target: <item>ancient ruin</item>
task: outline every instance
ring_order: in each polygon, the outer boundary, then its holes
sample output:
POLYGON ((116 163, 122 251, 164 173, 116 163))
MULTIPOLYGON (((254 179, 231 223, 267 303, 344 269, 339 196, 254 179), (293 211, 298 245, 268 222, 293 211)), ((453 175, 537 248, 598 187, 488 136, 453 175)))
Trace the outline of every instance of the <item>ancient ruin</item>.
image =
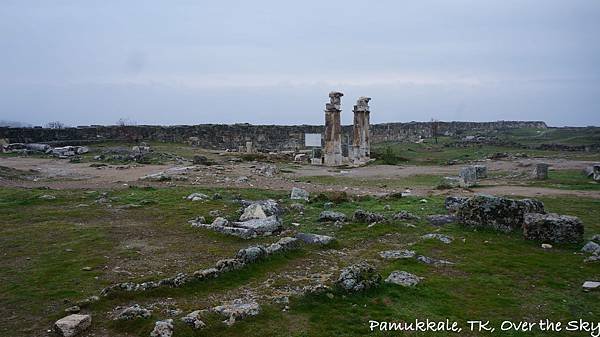
POLYGON ((368 104, 371 98, 362 96, 357 100, 357 104, 355 105, 353 110, 354 114, 353 135, 353 139, 351 151, 349 151, 350 161, 354 164, 362 164, 367 162, 370 158, 370 109, 368 104))
POLYGON ((330 102, 326 104, 325 115, 325 130, 323 163, 328 166, 338 166, 342 164, 342 153, 341 130, 340 113, 341 115, 341 98, 344 93, 333 91, 329 93, 330 102))

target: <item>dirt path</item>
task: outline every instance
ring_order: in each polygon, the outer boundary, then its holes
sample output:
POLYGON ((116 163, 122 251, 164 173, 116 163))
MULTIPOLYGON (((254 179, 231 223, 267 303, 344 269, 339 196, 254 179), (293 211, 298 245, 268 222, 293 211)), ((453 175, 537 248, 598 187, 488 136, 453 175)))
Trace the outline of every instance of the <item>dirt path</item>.
MULTIPOLYGON (((350 194, 382 194, 396 192, 404 192, 405 189, 382 187, 374 183, 359 187, 297 181, 301 177, 320 176, 343 177, 363 180, 367 182, 371 179, 400 179, 420 174, 425 175, 457 175, 461 166, 400 166, 380 165, 349 169, 330 168, 321 166, 299 165, 293 168, 292 172, 279 174, 272 177, 261 176, 255 172, 256 167, 264 164, 257 163, 233 163, 229 162, 214 166, 196 166, 189 170, 186 181, 158 182, 139 181, 140 177, 182 166, 164 165, 111 165, 98 168, 90 167, 90 163, 70 163, 64 160, 56 159, 12 157, 0 159, 0 165, 30 173, 37 177, 30 179, 0 179, 0 186, 33 188, 46 187, 53 189, 83 189, 124 188, 130 185, 145 186, 196 186, 230 188, 257 188, 288 191, 294 186, 303 188, 313 192, 336 191, 345 191, 350 194)), ((582 191, 523 186, 507 186, 500 182, 491 180, 490 184, 499 183, 498 186, 489 186, 478 188, 474 191, 458 189, 442 191, 431 188, 409 186, 411 194, 419 196, 457 194, 468 195, 479 193, 532 197, 547 196, 576 196, 600 199, 600 191, 582 191)), ((527 158, 516 161, 483 161, 489 172, 526 172, 531 170, 531 165, 541 160, 527 158)), ((554 159, 544 161, 556 169, 583 169, 593 162, 554 159)))

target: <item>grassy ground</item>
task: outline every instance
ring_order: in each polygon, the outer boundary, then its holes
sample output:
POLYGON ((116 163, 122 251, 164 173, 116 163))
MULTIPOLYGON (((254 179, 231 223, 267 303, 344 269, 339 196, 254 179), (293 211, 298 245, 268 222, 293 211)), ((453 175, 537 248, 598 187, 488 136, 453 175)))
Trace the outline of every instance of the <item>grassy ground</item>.
POLYGON ((441 180, 443 176, 419 174, 400 179, 396 178, 354 178, 339 176, 306 176, 297 178, 299 181, 330 185, 335 185, 355 187, 368 187, 375 186, 385 188, 407 188, 425 186, 436 186, 441 180))
MULTIPOLYGON (((421 235, 439 230, 423 221, 412 221, 416 228, 405 227, 403 222, 377 225, 368 229, 364 224, 349 223, 340 229, 315 221, 325 201, 309 203, 304 214, 286 213, 285 226, 299 222, 303 231, 335 235, 339 243, 330 247, 305 247, 296 252, 277 256, 209 282, 197 282, 178 289, 164 289, 136 295, 120 295, 99 301, 88 309, 94 316, 94 330, 97 334, 147 336, 155 320, 166 316, 156 312, 151 319, 130 323, 116 323, 106 319, 106 312, 118 305, 137 303, 145 304, 173 300, 186 312, 218 304, 217 298, 299 268, 307 268, 310 261, 330 262, 321 255, 338 250, 347 255, 338 261, 342 266, 356 260, 371 259, 385 277, 391 270, 406 270, 425 278, 416 289, 387 285, 359 294, 347 294, 334 290, 329 293, 291 299, 290 310, 282 311, 280 305, 264 303, 262 315, 236 323, 232 328, 225 328, 215 316, 208 317, 209 328, 196 333, 176 320, 176 336, 362 336, 368 333, 368 320, 452 319, 464 323, 470 319, 492 320, 578 319, 595 320, 600 310, 599 293, 584 293, 579 289, 584 280, 598 278, 597 265, 583 264, 583 256, 575 253, 581 245, 560 245, 550 250, 542 250, 538 243, 524 241, 520 235, 468 230, 456 224, 441 228, 438 232, 454 236, 455 240, 450 246, 434 241, 418 241, 421 235), (457 262, 456 266, 440 268, 420 264, 412 259, 386 263, 377 258, 377 251, 407 247, 425 255, 457 262)), ((45 331, 71 302, 99 292, 102 287, 118 281, 156 279, 182 271, 190 271, 211 265, 220 258, 232 256, 238 249, 256 242, 272 242, 273 238, 245 241, 189 227, 185 221, 198 215, 207 215, 209 210, 219 209, 233 218, 238 207, 231 199, 237 192, 250 199, 270 197, 283 199, 284 204, 290 204, 283 193, 254 190, 225 191, 182 188, 141 189, 135 188, 108 192, 112 207, 95 203, 100 191, 61 191, 10 189, 0 189, 0 279, 0 335, 29 336, 45 331), (191 191, 220 192, 225 198, 221 201, 194 203, 181 199, 191 191), (115 267, 133 272, 133 276, 112 273, 115 267), (39 199, 44 193, 56 196, 54 200, 39 199), (88 265, 93 271, 82 271, 88 265)), ((444 212, 442 198, 434 197, 422 203, 418 197, 384 201, 366 197, 358 201, 341 201, 334 208, 349 215, 358 208, 387 213, 404 210, 423 216, 444 212), (390 205, 391 211, 383 210, 386 204, 390 205)), ((544 198, 548 211, 578 216, 585 222, 587 239, 600 231, 600 199, 544 198)), ((502 336, 548 336, 541 333, 506 333, 502 336)), ((462 333, 467 336, 479 336, 479 333, 462 333)))

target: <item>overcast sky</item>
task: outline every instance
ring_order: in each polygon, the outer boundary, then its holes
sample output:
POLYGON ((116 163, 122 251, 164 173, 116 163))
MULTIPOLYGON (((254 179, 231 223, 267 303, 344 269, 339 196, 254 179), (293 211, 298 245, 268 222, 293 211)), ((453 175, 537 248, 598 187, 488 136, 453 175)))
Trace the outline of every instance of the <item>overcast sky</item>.
POLYGON ((113 124, 122 117, 140 124, 186 124, 247 122, 255 124, 322 124, 328 91, 344 91, 342 123, 352 124, 352 107, 359 95, 371 96, 371 122, 443 120, 543 120, 552 125, 600 125, 600 0, 499 0, 329 1, 323 0, 283 1, 181 1, 120 1, 0 0, 0 120, 15 120, 38 124, 57 119, 70 125, 113 124))

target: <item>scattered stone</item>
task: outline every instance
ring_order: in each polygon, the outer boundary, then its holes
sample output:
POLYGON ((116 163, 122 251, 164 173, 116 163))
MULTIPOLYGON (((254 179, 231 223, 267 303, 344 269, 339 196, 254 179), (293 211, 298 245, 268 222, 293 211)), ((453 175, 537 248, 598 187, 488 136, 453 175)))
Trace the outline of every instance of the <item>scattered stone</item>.
POLYGON ((298 203, 294 203, 290 205, 290 209, 297 212, 304 212, 305 208, 306 207, 302 204, 298 203))
POLYGON ((85 307, 91 304, 92 303, 99 301, 101 299, 97 296, 91 296, 89 297, 77 302, 77 306, 81 307, 85 307))
POLYGON ((424 263, 424 264, 433 265, 437 267, 442 266, 454 265, 454 263, 446 260, 432 258, 421 255, 417 256, 417 261, 424 263))
POLYGON ((304 200, 308 201, 309 199, 309 192, 303 189, 295 187, 293 187, 291 193, 290 199, 295 200, 304 200))
POLYGON ((225 259, 217 261, 215 267, 220 273, 234 271, 234 270, 238 270, 244 267, 244 265, 243 261, 236 259, 225 259))
POLYGON ((451 223, 456 222, 456 217, 452 215, 446 215, 440 214, 442 215, 431 215, 426 217, 426 218, 431 225, 436 226, 442 226, 451 223))
POLYGON ((150 334, 151 337, 171 337, 173 334, 174 327, 173 326, 173 320, 171 319, 166 319, 168 320, 157 321, 155 322, 155 326, 153 330, 150 334))
POLYGON ((443 177, 441 181, 437 186, 438 189, 450 189, 458 187, 462 186, 461 185, 462 180, 460 177, 446 176, 447 177, 443 177))
POLYGON ((390 283, 407 287, 414 286, 418 284, 422 279, 422 278, 410 273, 403 271, 393 271, 385 280, 386 283, 390 283))
POLYGON ((529 240, 536 240, 544 242, 557 243, 574 243, 581 242, 583 238, 584 227, 581 221, 576 217, 563 215, 559 215, 554 213, 543 214, 533 213, 529 213, 524 215, 523 231, 524 237, 529 240))
POLYGON ((453 241, 453 237, 442 234, 436 233, 430 233, 432 234, 427 234, 422 236, 421 238, 426 240, 429 239, 436 239, 442 242, 442 243, 449 244, 453 241))
POLYGON ((594 165, 593 168, 593 180, 597 182, 600 182, 600 165, 594 165))
POLYGON ((309 244, 313 244, 326 245, 330 243, 334 240, 334 238, 330 236, 314 234, 310 233, 298 233, 297 235, 296 233, 296 238, 304 242, 309 244))
POLYGON ((385 216, 381 214, 377 213, 370 212, 359 209, 354 212, 353 219, 355 222, 362 223, 367 223, 369 224, 381 222, 385 220, 385 216))
POLYGON ((39 196, 39 199, 46 200, 55 200, 56 198, 55 196, 46 194, 44 195, 39 196))
POLYGON ((534 199, 528 199, 516 200, 494 196, 482 195, 478 195, 467 200, 458 207, 456 214, 461 223, 468 227, 483 228, 489 228, 500 231, 509 232, 522 227, 525 214, 530 213, 545 213, 543 203, 534 199))
POLYGON ((266 256, 267 255, 267 251, 266 250, 263 246, 252 246, 247 248, 239 250, 237 254, 236 255, 236 259, 243 261, 245 263, 252 263, 266 256))
POLYGON ((585 281, 582 286, 583 290, 586 291, 598 290, 600 287, 600 282, 596 281, 585 281))
POLYGON ((277 216, 281 215, 284 211, 276 201, 271 199, 256 201, 251 201, 241 200, 241 202, 242 206, 246 208, 252 204, 259 204, 262 208, 264 212, 267 216, 277 215, 277 216))
POLYGON ((75 305, 76 306, 72 306, 66 309, 65 310, 66 313, 73 314, 79 313, 81 310, 81 308, 79 306, 75 305))
POLYGON ((476 171, 476 178, 479 179, 483 178, 487 178, 487 167, 484 165, 474 165, 474 167, 476 171))
POLYGON ((245 221, 253 219, 266 219, 267 217, 261 205, 256 203, 257 204, 252 204, 245 208, 244 212, 240 217, 240 221, 245 221))
POLYGON ((461 169, 459 174, 460 180, 461 178, 460 185, 461 187, 465 187, 467 188, 476 185, 477 181, 477 172, 475 167, 473 166, 466 166, 461 169))
POLYGON ((596 255, 600 255, 600 244, 597 243, 593 241, 589 241, 581 250, 583 252, 588 253, 596 255))
POLYGON ((86 266, 88 267, 84 267, 80 270, 85 271, 92 271, 92 267, 86 266))
POLYGON ((393 215, 392 219, 398 221, 409 220, 420 220, 420 217, 408 212, 403 210, 393 215))
POLYGON ((333 222, 338 221, 345 222, 347 218, 345 214, 339 212, 331 211, 325 211, 321 212, 319 217, 319 221, 324 222, 333 222))
POLYGON ((202 155, 194 155, 193 158, 193 164, 196 165, 209 165, 209 161, 207 157, 202 155))
POLYGON ((385 204, 383 208, 384 210, 385 211, 390 211, 392 209, 391 205, 387 204, 386 205, 385 204))
POLYGON ((181 318, 181 321, 194 329, 201 329, 205 327, 206 327, 206 325, 200 318, 201 310, 197 310, 192 312, 181 318))
POLYGON ((544 163, 537 163, 534 168, 533 173, 533 178, 537 180, 543 180, 548 179, 548 169, 549 165, 544 163))
POLYGON ((263 219, 252 219, 244 221, 231 223, 236 227, 247 229, 253 231, 259 235, 270 235, 277 230, 281 229, 282 225, 280 220, 276 216, 272 215, 274 216, 269 216, 263 219))
POLYGON ((379 252, 379 255, 384 259, 394 260, 398 259, 402 259, 413 258, 415 255, 415 251, 409 250, 392 250, 388 251, 383 251, 379 252))
POLYGON ((299 239, 290 237, 283 237, 278 241, 268 246, 266 249, 267 254, 272 254, 281 251, 287 251, 295 249, 299 247, 299 239))
POLYGON ((541 243, 541 248, 544 249, 551 249, 554 247, 550 244, 544 243, 542 245, 541 243))
POLYGON ((250 316, 254 316, 258 315, 261 311, 260 305, 254 300, 246 301, 242 299, 237 299, 229 304, 225 304, 212 308, 213 311, 219 314, 228 318, 224 323, 228 325, 234 324, 236 320, 240 320, 250 316))
POLYGON ((596 243, 600 244, 600 234, 595 234, 595 236, 594 234, 590 240, 596 243))
POLYGON ((151 315, 151 311, 142 307, 138 304, 125 308, 115 317, 115 320, 127 320, 142 319, 149 318, 151 315))
POLYGON ((334 207, 334 203, 332 202, 325 202, 324 205, 324 209, 329 210, 327 209, 332 209, 334 207))
POLYGON ((209 216, 213 217, 214 218, 222 217, 224 215, 222 211, 220 210, 212 210, 210 211, 209 212, 209 216))
POLYGON ((263 165, 259 167, 255 170, 255 173, 267 177, 272 177, 274 176, 280 172, 278 167, 274 165, 266 164, 268 165, 263 165))
POLYGON ((186 197, 187 200, 194 201, 203 201, 209 199, 209 198, 206 194, 200 193, 192 193, 186 197))
POLYGON ((70 337, 75 336, 79 334, 88 329, 91 325, 92 319, 90 315, 71 314, 71 315, 62 318, 55 322, 54 327, 54 331, 60 335, 64 337, 70 337))
POLYGON ((351 291, 352 292, 364 290, 379 285, 382 279, 381 275, 377 272, 373 266, 364 261, 342 269, 341 273, 336 282, 340 287, 347 291, 351 291))

